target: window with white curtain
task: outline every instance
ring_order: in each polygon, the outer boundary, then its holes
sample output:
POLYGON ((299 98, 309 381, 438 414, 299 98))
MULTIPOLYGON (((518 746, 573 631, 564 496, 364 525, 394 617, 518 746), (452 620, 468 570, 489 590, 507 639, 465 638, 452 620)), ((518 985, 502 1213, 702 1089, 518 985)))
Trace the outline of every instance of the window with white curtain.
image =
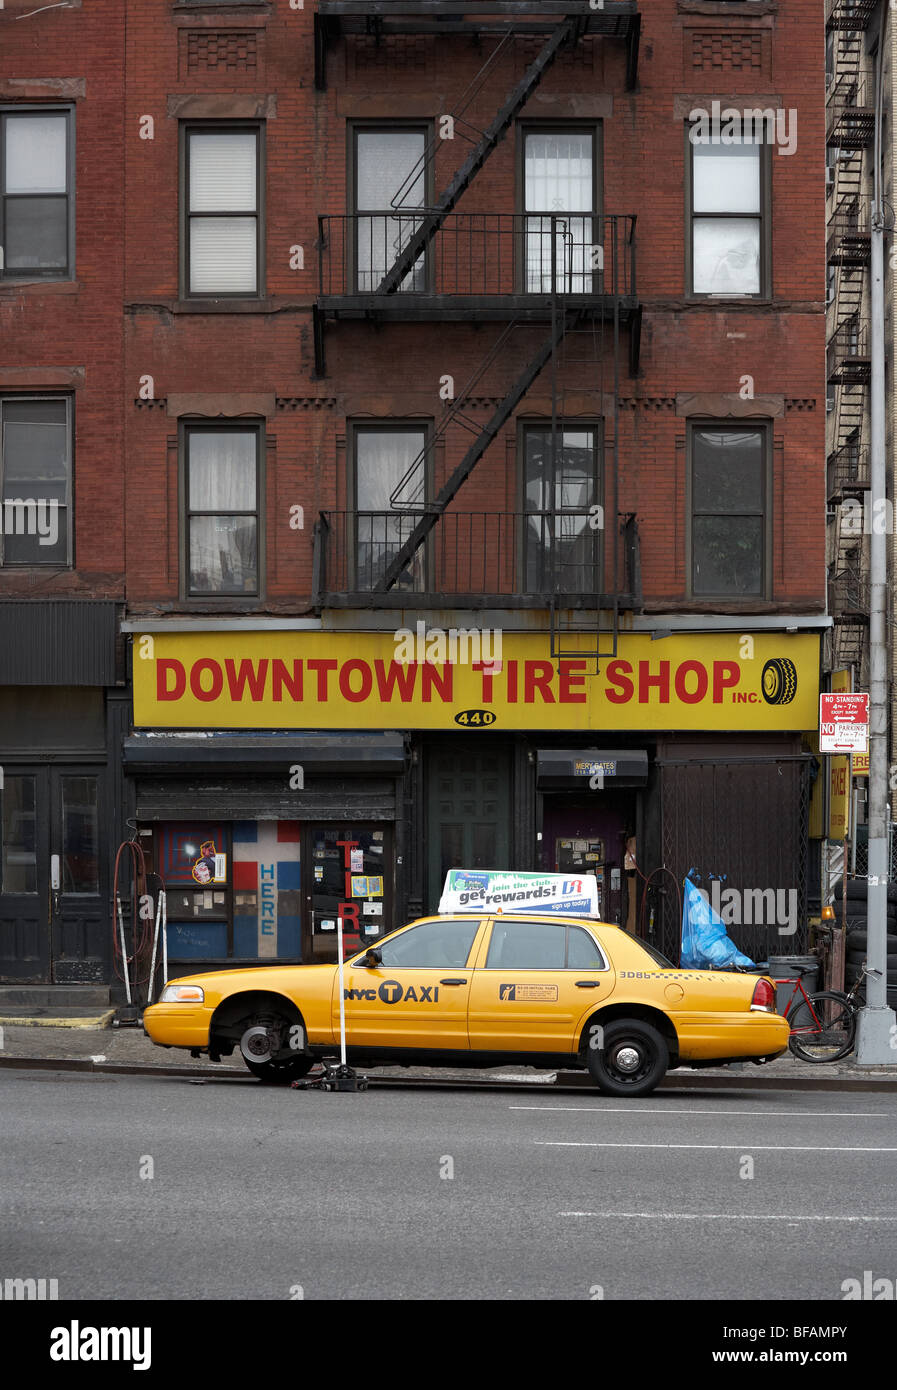
POLYGON ((692 293, 696 295, 759 295, 764 292, 763 253, 763 144, 753 142, 749 133, 744 133, 739 144, 691 143, 692 293))
POLYGON ((0 275, 5 278, 65 277, 72 274, 72 189, 71 111, 57 109, 0 111, 0 275))
POLYGON ((593 287, 593 244, 595 229, 596 196, 594 131, 556 128, 549 130, 527 130, 524 135, 524 209, 526 225, 526 259, 525 280, 527 293, 549 293, 553 284, 561 293, 589 294, 593 287))
POLYGON ((186 128, 185 133, 185 189, 186 211, 185 242, 187 292, 191 295, 257 295, 260 291, 261 238, 260 223, 260 129, 256 128, 186 128))
MULTIPOLYGON (((428 128, 392 127, 385 128, 359 127, 355 129, 354 187, 356 282, 358 292, 375 292, 421 222, 415 211, 425 206, 427 181, 425 158, 428 136, 428 128)), ((425 290, 427 282, 427 257, 424 251, 398 287, 402 291, 425 290)))
MULTIPOLYGON (((424 454, 427 437, 426 425, 420 424, 356 427, 354 431, 356 562, 356 587, 363 592, 374 587, 403 543, 408 539, 419 518, 419 511, 426 498, 426 474, 424 454), (397 498, 408 510, 397 510, 389 500, 398 488, 397 498)), ((425 546, 412 559, 396 586, 422 590, 424 586, 425 546)))
POLYGON ((261 430, 244 425, 221 428, 202 425, 186 427, 185 440, 186 542, 189 595, 255 595, 259 594, 259 482, 261 430))

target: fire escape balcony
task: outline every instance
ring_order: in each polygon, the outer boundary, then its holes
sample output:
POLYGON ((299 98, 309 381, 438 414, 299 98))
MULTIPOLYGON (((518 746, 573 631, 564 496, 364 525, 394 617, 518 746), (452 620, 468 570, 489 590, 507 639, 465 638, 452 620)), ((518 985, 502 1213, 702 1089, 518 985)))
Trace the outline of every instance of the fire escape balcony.
POLYGON ((855 150, 872 145, 875 124, 873 96, 862 76, 852 71, 847 71, 836 77, 830 87, 827 102, 827 145, 831 148, 855 150))
POLYGON ((380 321, 489 321, 548 322, 560 297, 568 309, 611 319, 615 309, 624 323, 636 312, 635 215, 456 213, 443 215, 437 230, 398 284, 391 283, 390 272, 428 214, 422 209, 359 215, 319 216, 319 273, 318 316, 323 319, 371 318, 380 321))
POLYGON ((864 31, 867 27, 878 6, 879 0, 827 0, 826 9, 826 27, 833 30, 864 31))
POLYGON ((331 45, 346 35, 363 35, 381 41, 397 34, 444 37, 457 35, 478 41, 482 35, 547 35, 560 23, 574 22, 578 36, 591 35, 623 40, 626 47, 626 86, 631 90, 636 86, 641 18, 636 0, 602 0, 601 4, 585 0, 489 0, 488 5, 476 0, 319 0, 315 15, 315 85, 320 91, 327 88, 327 58, 331 45))
POLYGON ((838 503, 848 498, 861 498, 869 489, 870 483, 868 446, 850 442, 828 455, 827 464, 827 500, 832 503, 838 503))
POLYGON ((382 583, 392 561, 424 513, 323 511, 315 524, 313 602, 319 608, 547 608, 640 610, 642 604, 639 536, 635 513, 618 513, 616 533, 592 529, 594 515, 570 511, 472 512, 448 510, 411 557, 396 582, 384 591, 382 583))
POLYGON ((829 579, 829 612, 837 624, 863 624, 869 622, 870 612, 870 585, 868 579, 859 568, 847 567, 836 571, 829 579))
POLYGON ((827 379, 830 384, 855 385, 865 385, 871 380, 871 361, 868 324, 864 318, 855 315, 840 324, 830 337, 827 347, 827 379))
POLYGON ((827 249, 827 264, 855 268, 869 266, 871 259, 871 234, 868 203, 861 204, 857 199, 850 199, 837 206, 828 222, 827 249))

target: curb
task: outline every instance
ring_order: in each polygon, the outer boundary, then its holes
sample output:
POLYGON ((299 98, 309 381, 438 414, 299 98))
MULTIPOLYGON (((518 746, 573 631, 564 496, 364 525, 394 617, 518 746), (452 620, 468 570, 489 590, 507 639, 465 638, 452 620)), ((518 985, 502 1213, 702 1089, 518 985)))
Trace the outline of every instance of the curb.
POLYGON ((58 1027, 80 1029, 108 1029, 117 1010, 113 1008, 97 1016, 78 1018, 52 1016, 48 1017, 0 1015, 0 1024, 9 1027, 58 1027))
MULTIPOLYGON (((897 1076, 883 1075, 864 1077, 797 1077, 699 1076, 687 1077, 673 1073, 666 1075, 657 1090, 714 1090, 847 1091, 897 1093, 897 1076)), ((155 1065, 128 1063, 95 1062, 90 1059, 8 1057, 0 1059, 0 1069, 60 1071, 96 1074, 186 1078, 199 1081, 216 1080, 237 1080, 249 1082, 255 1080, 246 1070, 229 1067, 155 1065)), ((493 1078, 369 1077, 370 1088, 499 1090, 522 1089, 552 1092, 592 1090, 589 1080, 574 1073, 569 1078, 551 1083, 493 1078)))

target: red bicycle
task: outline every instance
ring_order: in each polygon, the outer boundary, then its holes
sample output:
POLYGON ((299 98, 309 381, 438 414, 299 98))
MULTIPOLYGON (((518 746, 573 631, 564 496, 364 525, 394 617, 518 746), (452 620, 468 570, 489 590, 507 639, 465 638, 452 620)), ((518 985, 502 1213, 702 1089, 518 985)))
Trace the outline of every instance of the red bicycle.
POLYGON ((803 976, 816 970, 815 966, 801 967, 797 979, 774 980, 777 985, 793 984, 794 988, 782 1014, 792 1027, 788 1047, 794 1055, 804 1061, 815 1063, 835 1062, 848 1055, 854 1048, 859 1006, 858 995, 866 976, 880 973, 869 969, 864 963, 858 979, 848 992, 823 991, 807 995, 803 985, 803 976))

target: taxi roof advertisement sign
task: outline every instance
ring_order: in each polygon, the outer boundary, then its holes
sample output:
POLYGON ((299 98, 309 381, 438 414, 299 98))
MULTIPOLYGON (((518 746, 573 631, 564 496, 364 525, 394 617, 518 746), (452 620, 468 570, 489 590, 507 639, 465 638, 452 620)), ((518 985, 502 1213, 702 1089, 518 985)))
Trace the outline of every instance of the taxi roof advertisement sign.
POLYGON ((598 917, 598 895, 597 880, 594 875, 572 875, 545 873, 454 869, 448 871, 438 909, 440 914, 506 911, 510 909, 527 912, 571 914, 598 917))
POLYGON ((819 638, 817 634, 754 633, 676 634, 654 642, 650 633, 622 633, 615 657, 601 661, 597 674, 585 634, 570 637, 570 655, 554 661, 548 633, 504 633, 499 657, 493 647, 488 661, 449 649, 441 659, 412 659, 391 632, 211 631, 134 634, 134 726, 179 729, 433 729, 466 731, 550 730, 642 730, 799 731, 816 728, 819 690, 819 638))

